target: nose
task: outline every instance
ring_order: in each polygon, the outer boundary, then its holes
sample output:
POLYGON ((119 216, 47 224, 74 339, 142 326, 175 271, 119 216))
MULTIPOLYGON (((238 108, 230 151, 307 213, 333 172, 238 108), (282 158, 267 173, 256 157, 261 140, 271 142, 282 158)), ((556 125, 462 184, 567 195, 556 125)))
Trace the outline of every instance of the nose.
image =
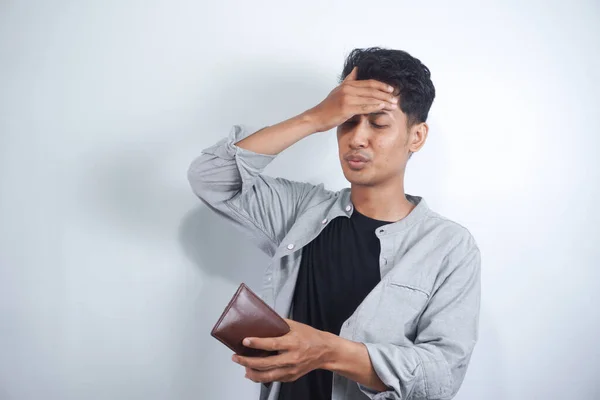
POLYGON ((363 148, 367 147, 369 138, 368 134, 368 130, 365 125, 365 121, 361 119, 361 122, 356 124, 352 130, 352 131, 347 133, 350 135, 350 139, 349 143, 350 147, 354 149, 363 148))

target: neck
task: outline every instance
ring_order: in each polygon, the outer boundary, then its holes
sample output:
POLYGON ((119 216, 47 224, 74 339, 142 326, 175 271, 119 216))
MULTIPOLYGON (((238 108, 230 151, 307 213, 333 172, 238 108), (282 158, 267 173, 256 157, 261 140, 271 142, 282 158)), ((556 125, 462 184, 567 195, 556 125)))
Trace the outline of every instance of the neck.
POLYGON ((376 186, 351 185, 351 200, 357 211, 366 216, 375 219, 383 221, 394 222, 401 220, 409 214, 415 206, 411 202, 407 200, 404 192, 403 179, 390 184, 384 185, 384 184, 376 186))

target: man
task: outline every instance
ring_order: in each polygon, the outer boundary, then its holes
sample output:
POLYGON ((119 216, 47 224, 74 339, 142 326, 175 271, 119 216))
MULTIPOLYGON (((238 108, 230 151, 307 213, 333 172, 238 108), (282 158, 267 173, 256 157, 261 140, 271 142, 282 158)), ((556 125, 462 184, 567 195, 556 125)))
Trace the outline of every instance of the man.
POLYGON ((306 399, 451 399, 462 383, 477 338, 480 296, 480 252, 468 230, 431 211, 422 198, 404 193, 404 174, 409 157, 423 147, 428 135, 427 116, 435 95, 428 68, 404 51, 371 48, 353 50, 346 60, 341 82, 323 102, 295 117, 251 134, 239 125, 233 128, 228 138, 207 149, 191 165, 187 175, 194 191, 203 202, 246 232, 272 259, 266 270, 261 297, 287 319, 292 331, 281 338, 248 338, 243 343, 249 347, 279 351, 277 355, 264 358, 233 357, 234 361, 246 367, 246 377, 261 384, 261 399, 275 400, 306 399), (265 176, 262 171, 275 156, 304 137, 337 127, 340 163, 351 188, 333 192, 321 186, 265 176))

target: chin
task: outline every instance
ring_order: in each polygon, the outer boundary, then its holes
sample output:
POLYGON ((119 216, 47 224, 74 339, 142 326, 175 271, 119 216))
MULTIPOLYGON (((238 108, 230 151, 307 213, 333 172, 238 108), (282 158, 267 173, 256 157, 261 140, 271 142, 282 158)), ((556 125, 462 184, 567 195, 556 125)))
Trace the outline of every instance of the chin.
POLYGON ((373 181, 372 177, 371 177, 366 174, 361 174, 362 171, 356 171, 348 170, 344 169, 343 172, 345 177, 347 181, 354 185, 365 186, 371 186, 373 181))

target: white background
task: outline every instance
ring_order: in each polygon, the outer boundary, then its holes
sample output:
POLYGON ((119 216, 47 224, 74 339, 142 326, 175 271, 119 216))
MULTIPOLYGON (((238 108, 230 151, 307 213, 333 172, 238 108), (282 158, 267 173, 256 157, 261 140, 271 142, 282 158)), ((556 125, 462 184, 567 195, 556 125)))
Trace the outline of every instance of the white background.
MULTIPOLYGON (((202 206, 189 189, 186 177, 188 163, 204 149, 227 134, 232 124, 242 123, 257 127, 286 119, 318 103, 335 86, 346 54, 355 47, 382 46, 407 50, 429 66, 438 93, 430 114, 430 137, 424 149, 409 162, 407 193, 424 196, 431 208, 469 228, 481 247, 483 258, 483 295, 480 338, 458 400, 599 399, 600 271, 600 162, 595 158, 600 148, 600 4, 596 1, 505 1, 483 5, 479 2, 313 1, 290 3, 283 1, 51 1, 0 1, 0 400, 58 399, 255 399, 259 387, 243 378, 243 369, 230 361, 231 352, 209 336, 210 329, 241 280, 256 288, 267 259, 244 238, 202 206)), ((340 188, 346 185, 338 161, 335 134, 329 132, 306 139, 284 152, 265 172, 340 188)))

